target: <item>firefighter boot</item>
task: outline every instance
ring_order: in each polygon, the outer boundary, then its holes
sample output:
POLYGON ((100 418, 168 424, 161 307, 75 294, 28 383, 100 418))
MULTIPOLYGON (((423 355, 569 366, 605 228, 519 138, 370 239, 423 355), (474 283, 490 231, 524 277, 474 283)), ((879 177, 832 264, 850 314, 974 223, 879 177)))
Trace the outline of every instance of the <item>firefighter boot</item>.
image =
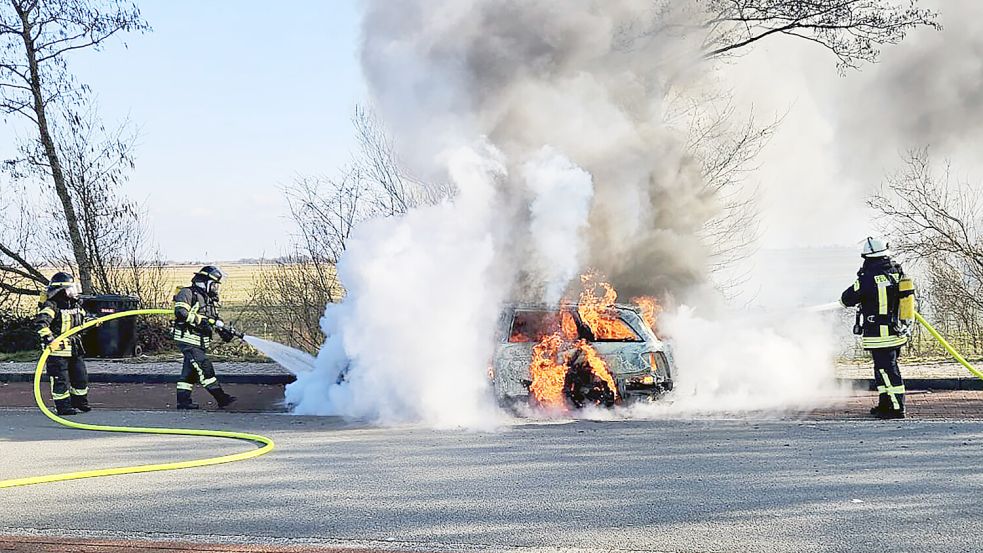
POLYGON ((199 405, 192 402, 192 394, 191 390, 178 390, 177 395, 176 408, 179 410, 190 410, 199 409, 199 405))
POLYGON ((898 409, 894 409, 892 404, 882 412, 877 414, 877 418, 884 419, 902 419, 906 418, 904 394, 897 394, 896 398, 899 407, 898 409))
POLYGON ((55 400, 56 411, 57 415, 62 416, 67 416, 74 415, 78 414, 78 411, 72 407, 70 398, 55 400))
POLYGON ((223 408, 233 403, 237 398, 226 393, 219 385, 208 387, 206 389, 215 399, 218 407, 223 408))
POLYGON ((71 406, 81 412, 86 413, 91 411, 91 407, 88 402, 87 395, 72 395, 70 398, 71 406))

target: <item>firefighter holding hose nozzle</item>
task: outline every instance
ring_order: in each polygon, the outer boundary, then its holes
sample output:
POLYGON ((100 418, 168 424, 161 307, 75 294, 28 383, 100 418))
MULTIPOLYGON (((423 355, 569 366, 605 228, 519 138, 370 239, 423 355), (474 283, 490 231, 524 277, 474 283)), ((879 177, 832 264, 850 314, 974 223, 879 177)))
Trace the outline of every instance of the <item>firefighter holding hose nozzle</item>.
POLYGON ((237 399, 226 393, 217 380, 212 361, 207 357, 206 352, 215 333, 226 343, 235 337, 243 338, 243 334, 221 320, 218 313, 220 288, 224 274, 219 268, 210 265, 201 268, 192 278, 191 286, 177 288, 174 298, 174 310, 175 318, 172 335, 184 357, 181 376, 177 384, 176 399, 176 408, 180 410, 199 409, 198 405, 192 402, 192 392, 195 383, 200 384, 214 397, 218 406, 223 409, 237 399))
POLYGON ((912 280, 905 275, 901 266, 892 260, 888 243, 881 239, 868 237, 862 246, 861 255, 864 261, 854 284, 843 292, 840 301, 846 307, 858 307, 853 332, 862 337, 862 347, 869 351, 873 359, 875 380, 879 394, 879 404, 871 409, 870 413, 878 418, 887 419, 905 418, 905 388, 898 364, 900 349, 907 341, 914 318, 914 286, 912 280))
POLYGON ((51 352, 46 363, 46 370, 50 380, 52 397, 58 416, 76 415, 79 411, 86 412, 91 410, 88 401, 88 376, 83 357, 84 353, 80 337, 76 335, 63 340, 54 341, 58 336, 85 323, 87 316, 81 306, 80 289, 73 276, 64 272, 58 272, 51 278, 44 295, 39 303, 39 310, 34 319, 34 325, 43 347, 50 347, 51 352))

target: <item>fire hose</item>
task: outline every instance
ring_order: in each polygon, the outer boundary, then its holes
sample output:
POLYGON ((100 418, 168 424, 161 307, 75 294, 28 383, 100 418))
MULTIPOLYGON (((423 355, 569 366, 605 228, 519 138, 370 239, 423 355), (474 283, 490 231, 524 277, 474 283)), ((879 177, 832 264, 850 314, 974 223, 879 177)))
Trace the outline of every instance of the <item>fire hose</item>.
POLYGON ((943 347, 946 351, 952 355, 954 359, 964 366, 970 372, 978 378, 983 379, 983 373, 974 368, 971 364, 962 357, 935 328, 924 319, 921 314, 916 311, 914 314, 916 319, 943 347))
MULTIPOLYGON (((971 373, 978 378, 983 379, 983 373, 972 366, 917 310, 913 312, 915 319, 936 339, 951 356, 971 373)), ((831 302, 831 303, 814 306, 804 310, 811 312, 828 311, 844 307, 838 302, 831 302)))
MULTIPOLYGON (((227 463, 255 458, 274 450, 274 442, 269 438, 255 434, 217 430, 150 427, 133 427, 87 424, 64 419, 51 412, 43 402, 40 387, 43 369, 51 351, 49 346, 44 349, 39 359, 34 377, 34 394, 37 405, 44 415, 59 424, 73 429, 107 432, 194 436, 226 438, 253 442, 263 446, 253 450, 234 454, 186 461, 129 466, 64 473, 5 480, 0 481, 1 488, 106 476, 184 469, 227 463)), ((57 343, 89 328, 111 320, 138 315, 160 315, 173 313, 164 309, 141 309, 110 314, 87 322, 64 333, 56 338, 52 343, 57 343)))

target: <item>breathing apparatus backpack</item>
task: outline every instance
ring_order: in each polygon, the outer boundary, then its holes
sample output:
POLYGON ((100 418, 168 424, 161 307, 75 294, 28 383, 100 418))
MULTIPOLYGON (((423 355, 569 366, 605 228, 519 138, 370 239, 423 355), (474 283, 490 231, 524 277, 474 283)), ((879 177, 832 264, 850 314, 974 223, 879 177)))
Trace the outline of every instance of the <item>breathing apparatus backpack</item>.
MULTIPOLYGON (((897 308, 889 309, 890 327, 893 332, 898 335, 907 334, 914 324, 916 301, 915 285, 912 279, 902 272, 900 278, 896 279, 890 274, 885 274, 892 287, 897 287, 899 300, 897 308)), ((862 336, 864 319, 862 308, 858 305, 853 333, 862 336)))

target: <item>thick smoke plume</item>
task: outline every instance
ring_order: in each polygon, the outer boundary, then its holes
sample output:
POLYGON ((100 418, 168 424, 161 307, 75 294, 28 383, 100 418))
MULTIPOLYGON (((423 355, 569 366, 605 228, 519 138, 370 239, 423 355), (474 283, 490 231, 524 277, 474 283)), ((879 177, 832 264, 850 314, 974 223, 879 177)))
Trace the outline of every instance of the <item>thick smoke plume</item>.
MULTIPOLYGON (((594 195, 586 238, 586 263, 603 271, 626 296, 679 289, 705 278, 706 250, 698 235, 704 224, 719 208, 716 199, 706 191, 699 165, 685 152, 683 136, 665 123, 664 102, 672 78, 682 87, 689 76, 687 63, 697 58, 695 47, 679 37, 626 43, 629 29, 656 16, 654 4, 647 0, 610 0, 570 3, 545 1, 485 0, 466 2, 447 0, 403 2, 397 10, 389 1, 369 2, 365 17, 363 63, 378 108, 406 148, 406 161, 420 174, 439 179, 443 169, 432 162, 443 151, 485 135, 504 155, 511 174, 504 191, 510 212, 503 213, 503 223, 512 223, 519 243, 529 243, 537 228, 513 224, 528 217, 529 194, 521 186, 521 168, 548 145, 593 176, 594 195)), ((661 17, 684 17, 674 13, 661 17)))
MULTIPOLYGON (((694 68, 698 45, 681 36, 632 41, 631 29, 657 15, 651 0, 598 0, 569 3, 549 0, 422 0, 399 2, 369 0, 365 5, 362 60, 375 106, 394 134, 408 172, 425 181, 449 183, 456 193, 438 205, 416 208, 402 217, 369 221, 356 230, 337 269, 349 294, 342 304, 329 306, 321 325, 329 338, 318 357, 318 370, 301 376, 286 392, 297 413, 338 414, 387 422, 419 421, 438 426, 488 427, 497 423, 486 376, 500 309, 505 302, 519 300, 557 302, 578 274, 591 266, 609 277, 623 298, 646 294, 683 296, 707 282, 709 250, 700 232, 722 207, 704 180, 700 164, 687 152, 685 131, 667 124, 665 97, 703 86, 694 68)), ((659 13, 662 18, 689 18, 697 11, 681 9, 659 13)), ((753 356, 734 358, 734 363, 754 364, 753 356)))

